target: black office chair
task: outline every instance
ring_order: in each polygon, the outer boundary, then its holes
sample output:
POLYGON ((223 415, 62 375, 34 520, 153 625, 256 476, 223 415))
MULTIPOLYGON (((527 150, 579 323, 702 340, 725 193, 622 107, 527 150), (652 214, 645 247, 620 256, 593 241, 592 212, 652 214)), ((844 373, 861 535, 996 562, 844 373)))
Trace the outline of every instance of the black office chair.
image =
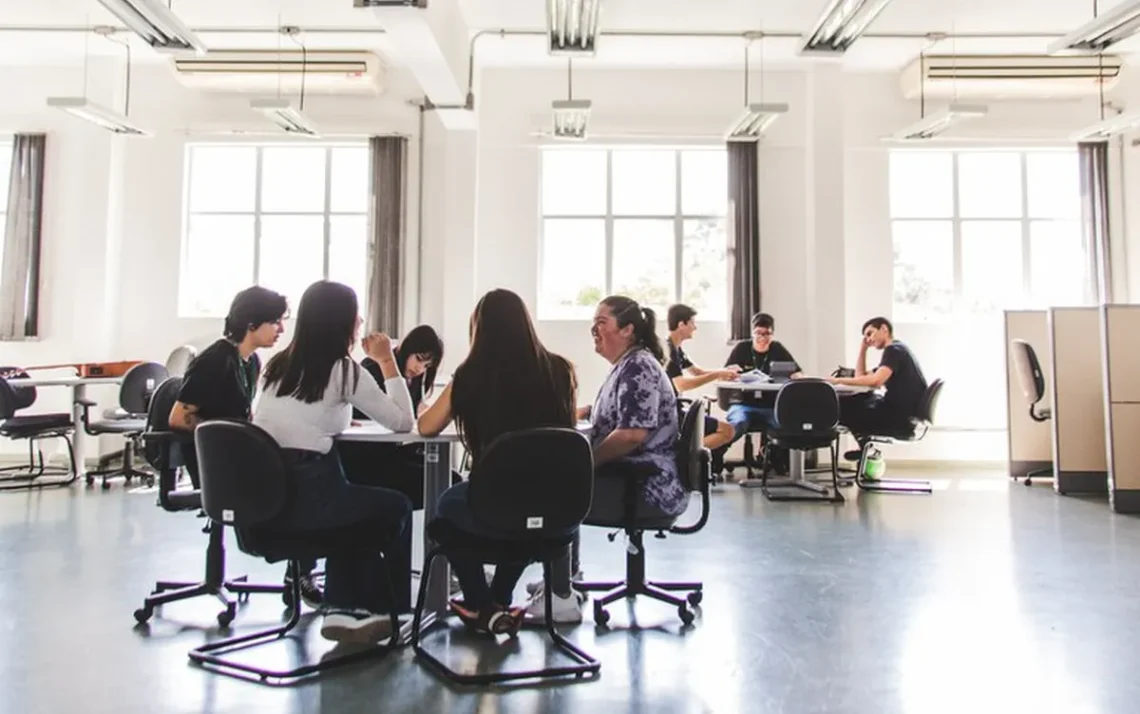
POLYGON ((761 490, 768 499, 774 501, 818 501, 842 504, 845 500, 839 489, 838 459, 839 419, 839 400, 834 388, 824 380, 806 378, 784 384, 778 392, 775 407, 778 429, 769 429, 767 433, 768 444, 794 451, 812 452, 821 448, 828 448, 831 455, 832 484, 831 489, 808 481, 782 483, 770 486, 768 476, 770 470, 766 452, 761 478, 761 490), (794 494, 772 491, 771 488, 794 488, 811 494, 794 494))
POLYGON ((120 386, 119 398, 120 408, 103 419, 91 421, 89 411, 97 403, 88 399, 79 401, 83 408, 82 421, 86 432, 91 435, 115 434, 125 436, 124 448, 121 453, 121 467, 88 471, 86 475, 86 483, 91 486, 97 477, 101 477, 103 490, 110 487, 108 479, 122 476, 128 484, 136 476, 149 486, 153 485, 154 475, 134 468, 134 455, 141 445, 141 435, 146 429, 146 417, 153 392, 169 376, 165 366, 157 363, 141 363, 128 370, 120 386))
POLYGON ((494 441, 470 475, 468 496, 470 507, 478 520, 504 535, 494 538, 470 535, 442 519, 435 519, 427 526, 435 547, 426 555, 417 602, 411 640, 416 657, 445 679, 460 684, 489 684, 522 679, 546 680, 571 675, 579 678, 599 673, 600 663, 557 632, 553 622, 550 577, 552 562, 565 553, 591 505, 593 482, 593 462, 589 440, 572 429, 540 428, 505 434, 494 441), (497 564, 542 562, 543 566, 547 633, 557 650, 570 659, 571 663, 536 670, 470 674, 454 671, 421 644, 421 635, 446 622, 439 618, 421 632, 424 604, 432 565, 440 555, 497 564))
MULTIPOLYGON (((708 521, 710 509, 709 452, 702 446, 705 403, 699 399, 685 412, 676 449, 679 477, 687 492, 700 492, 703 507, 698 520, 692 526, 676 526, 679 516, 643 515, 636 513, 634 505, 639 499, 643 484, 635 481, 627 491, 634 503, 627 503, 625 516, 615 520, 604 520, 588 516, 584 524, 622 529, 628 537, 625 581, 574 583, 574 588, 584 592, 605 592, 593 602, 595 623, 599 626, 606 626, 611 617, 605 607, 612 602, 641 595, 675 606, 683 623, 689 626, 695 617, 689 606, 698 606, 703 599, 703 583, 647 581, 643 536, 645 531, 658 531, 658 538, 664 538, 666 531, 676 534, 690 534, 701 530, 708 521), (674 596, 670 592, 688 592, 685 598, 674 596)), ((611 533, 609 537, 612 542, 616 534, 611 533)))
MULTIPOLYGON (((1019 339, 1011 340, 1011 354, 1019 383, 1027 401, 1029 415, 1035 422, 1044 422, 1052 419, 1051 408, 1039 406, 1045 395, 1046 386, 1042 369, 1034 349, 1028 342, 1019 339)), ((1023 483, 1028 486, 1032 485, 1033 476, 1053 473, 1053 468, 1049 467, 1026 472, 1023 483)))
POLYGON ((872 492, 890 492, 928 494, 932 493, 932 487, 929 481, 906 479, 867 479, 864 472, 869 455, 875 444, 890 444, 898 442, 916 442, 922 440, 932 427, 944 380, 936 379, 929 384, 922 401, 919 415, 911 419, 909 428, 889 434, 863 435, 855 435, 861 446, 860 456, 855 475, 855 482, 860 489, 872 492))
MULTIPOLYGON (((158 504, 168 512, 199 511, 202 505, 200 490, 177 490, 179 466, 175 459, 175 449, 194 448, 194 436, 186 432, 171 430, 168 418, 182 385, 181 377, 171 377, 160 384, 152 396, 147 414, 146 428, 142 436, 145 457, 158 474, 158 504)), ((245 600, 252 593, 284 593, 284 585, 249 584, 243 576, 227 580, 225 576, 224 527, 212 521, 207 530, 209 537, 205 560, 205 572, 202 582, 158 581, 142 606, 133 613, 139 624, 147 622, 158 608, 165 604, 209 595, 218 599, 225 608, 217 615, 218 626, 227 627, 236 616, 236 604, 226 593, 232 593, 245 600)))
POLYGON ((28 378, 27 373, 16 367, 0 367, 0 435, 10 439, 26 439, 28 443, 28 464, 0 468, 0 490, 11 490, 68 485, 74 482, 77 476, 74 451, 71 439, 74 429, 72 415, 65 413, 51 413, 17 416, 16 412, 32 406, 37 398, 36 388, 29 386, 19 386, 20 380, 28 378), (49 439, 62 439, 66 445, 69 462, 66 468, 46 465, 40 442, 49 439))
MULTIPOLYGON (((198 425, 195 434, 203 506, 214 525, 234 527, 241 551, 271 562, 288 561, 293 591, 288 621, 280 626, 202 645, 190 651, 189 657, 196 664, 226 675, 270 681, 285 682, 389 653, 398 645, 400 629, 397 614, 391 613, 392 636, 387 643, 371 645, 288 669, 269 669, 225 657, 236 652, 250 650, 286 638, 299 624, 301 616, 300 582, 302 573, 300 563, 355 549, 381 547, 372 529, 352 527, 291 533, 274 530, 271 522, 287 508, 295 490, 279 446, 265 431, 247 421, 216 420, 198 425)), ((386 575, 385 579, 391 597, 392 583, 386 575)))

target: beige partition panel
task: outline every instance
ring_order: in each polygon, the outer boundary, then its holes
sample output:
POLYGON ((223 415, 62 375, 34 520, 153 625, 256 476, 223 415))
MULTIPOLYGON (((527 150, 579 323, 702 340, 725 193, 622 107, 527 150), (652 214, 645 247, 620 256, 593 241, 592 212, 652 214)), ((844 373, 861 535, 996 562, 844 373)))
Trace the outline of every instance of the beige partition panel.
POLYGON ((1050 308, 1049 313, 1049 350, 1052 364, 1053 414, 1052 418, 1055 489, 1060 493, 1103 493, 1108 491, 1105 422, 1104 370, 1101 349, 1101 315, 1098 307, 1082 308, 1050 308))
POLYGON ((1140 513, 1140 366, 1137 362, 1137 351, 1140 347, 1140 305, 1108 305, 1101 308, 1106 395, 1106 423, 1110 502, 1114 511, 1124 513, 1140 513))
POLYGON ((1029 413, 1029 401, 1022 390, 1010 352, 1010 342, 1015 339, 1024 340, 1032 346, 1041 366, 1046 385, 1045 395, 1037 407, 1038 411, 1049 408, 1052 402, 1051 376, 1052 365, 1048 341, 1048 320, 1046 310, 1031 311, 1006 311, 1005 316, 1005 348, 1007 372, 1008 440, 1009 473, 1012 477, 1021 477, 1033 471, 1045 469, 1052 470, 1052 427, 1048 421, 1043 422, 1032 419, 1029 413))

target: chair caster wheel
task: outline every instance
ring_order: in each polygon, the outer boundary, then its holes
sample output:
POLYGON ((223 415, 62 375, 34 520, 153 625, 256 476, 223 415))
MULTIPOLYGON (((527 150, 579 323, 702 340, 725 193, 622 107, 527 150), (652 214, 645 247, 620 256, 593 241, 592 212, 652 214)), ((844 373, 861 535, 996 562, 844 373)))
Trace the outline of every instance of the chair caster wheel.
POLYGON ((149 488, 153 488, 155 484, 155 479, 152 477, 148 477, 144 482, 146 487, 149 488))
POLYGON ((690 605, 695 607, 701 604, 703 599, 703 595, 702 591, 694 591, 687 596, 687 600, 690 605))
POLYGON ((124 476, 124 482, 129 485, 132 481, 132 476, 128 474, 124 476))
POLYGON ((243 592, 238 594, 237 599, 238 603, 247 604, 250 600, 250 593, 243 592))
POLYGON ((220 627, 224 628, 228 627, 235 617, 235 613, 232 608, 218 614, 217 621, 220 627))
POLYGON ((110 489, 111 485, 108 481, 103 481, 101 485, 101 489, 105 491, 110 489))
POLYGON ((136 621, 140 624, 146 624, 154 612, 148 608, 140 608, 135 610, 133 614, 136 621))
POLYGON ((85 476, 85 483, 87 486, 91 486, 94 484, 95 478, 91 476, 85 476))
POLYGON ((678 609, 679 616, 685 626, 689 626, 694 620, 695 616, 685 605, 681 605, 678 609))
POLYGON ((607 625, 610 619, 610 615, 607 610, 597 606, 594 607, 594 617, 596 625, 603 627, 607 625))

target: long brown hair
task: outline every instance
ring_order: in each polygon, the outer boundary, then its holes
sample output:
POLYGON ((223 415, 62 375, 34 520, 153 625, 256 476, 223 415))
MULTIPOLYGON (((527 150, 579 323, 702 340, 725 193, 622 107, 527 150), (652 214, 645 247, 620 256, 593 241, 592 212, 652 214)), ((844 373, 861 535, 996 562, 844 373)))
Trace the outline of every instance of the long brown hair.
POLYGON ((322 399, 335 367, 339 366, 342 372, 342 389, 345 395, 355 390, 359 377, 359 367, 349 359, 357 328, 358 305, 355 292, 346 285, 330 281, 318 281, 309 286, 303 294, 299 305, 293 337, 288 347, 270 360, 265 369, 264 380, 267 389, 278 383, 277 394, 282 397, 291 396, 305 403, 314 403, 322 399))
POLYGON ((452 412, 464 444, 476 464, 493 440, 504 433, 543 426, 573 427, 575 423, 575 379, 572 366, 566 359, 547 350, 538 338, 526 306, 518 295, 508 290, 498 289, 485 294, 477 305, 471 319, 472 342, 468 358, 456 369, 452 383, 452 412))

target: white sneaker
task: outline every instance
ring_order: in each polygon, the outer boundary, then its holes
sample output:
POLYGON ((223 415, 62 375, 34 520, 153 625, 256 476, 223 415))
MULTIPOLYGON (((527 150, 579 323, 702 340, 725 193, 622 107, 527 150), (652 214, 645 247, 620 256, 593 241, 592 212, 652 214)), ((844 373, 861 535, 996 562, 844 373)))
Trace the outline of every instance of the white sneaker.
MULTIPOLYGON (((542 592, 544 587, 544 580, 540 577, 539 579, 526 583, 525 589, 528 595, 533 596, 542 592)), ((584 579, 584 574, 582 569, 571 575, 571 582, 582 582, 584 579)))
MULTIPOLYGON (((558 624, 579 623, 583 621, 582 600, 577 593, 567 596, 552 595, 552 609, 553 621, 558 624)), ((532 599, 525 612, 525 622, 530 623, 545 623, 545 601, 544 596, 540 594, 532 599)))
POLYGON ((320 634, 326 639, 340 643, 370 644, 388 639, 393 635, 390 616, 386 614, 378 614, 362 610, 328 610, 323 619, 320 634))

